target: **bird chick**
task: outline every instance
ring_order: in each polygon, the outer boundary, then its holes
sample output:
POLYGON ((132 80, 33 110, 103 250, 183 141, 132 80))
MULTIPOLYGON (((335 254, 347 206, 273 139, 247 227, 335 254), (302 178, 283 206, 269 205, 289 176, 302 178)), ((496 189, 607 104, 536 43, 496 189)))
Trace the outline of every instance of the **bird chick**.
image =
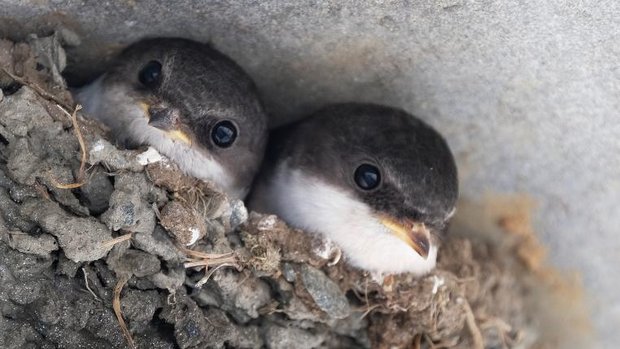
POLYGON ((128 147, 150 145, 177 163, 182 171, 191 176, 201 179, 211 181, 233 198, 244 198, 259 167, 263 157, 267 139, 267 118, 253 82, 249 76, 233 61, 208 45, 188 40, 167 38, 143 40, 126 48, 102 76, 76 92, 76 100, 82 104, 86 113, 102 122, 110 128, 112 135, 119 144, 128 147))
POLYGON ((410 272, 419 275, 429 272, 435 266, 439 242, 454 211, 458 194, 457 169, 449 147, 441 135, 428 125, 401 110, 372 104, 340 104, 327 107, 299 122, 275 131, 270 138, 266 158, 250 198, 250 207, 260 212, 277 214, 291 225, 309 232, 322 234, 340 247, 349 263, 353 266, 379 274, 410 272))

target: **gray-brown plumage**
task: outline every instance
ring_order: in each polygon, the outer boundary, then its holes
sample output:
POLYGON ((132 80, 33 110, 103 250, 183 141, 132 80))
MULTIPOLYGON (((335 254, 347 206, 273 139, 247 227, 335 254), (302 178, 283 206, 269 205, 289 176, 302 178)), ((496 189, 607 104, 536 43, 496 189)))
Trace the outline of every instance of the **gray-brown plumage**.
POLYGON ((253 82, 243 70, 229 58, 205 44, 183 39, 150 39, 138 42, 125 49, 104 74, 89 85, 77 91, 76 98, 84 107, 86 113, 105 123, 118 143, 128 146, 148 144, 177 163, 183 171, 195 177, 212 181, 233 197, 242 198, 247 194, 249 187, 262 159, 267 137, 267 125, 266 116, 253 82))
POLYGON ((354 266, 373 271, 394 273, 403 272, 425 273, 434 267, 440 237, 454 211, 458 192, 457 169, 449 147, 439 133, 425 123, 401 110, 373 104, 340 104, 326 107, 297 123, 283 128, 273 133, 270 139, 266 159, 250 199, 251 208, 264 212, 276 213, 292 225, 313 232, 322 234, 336 243, 354 266))

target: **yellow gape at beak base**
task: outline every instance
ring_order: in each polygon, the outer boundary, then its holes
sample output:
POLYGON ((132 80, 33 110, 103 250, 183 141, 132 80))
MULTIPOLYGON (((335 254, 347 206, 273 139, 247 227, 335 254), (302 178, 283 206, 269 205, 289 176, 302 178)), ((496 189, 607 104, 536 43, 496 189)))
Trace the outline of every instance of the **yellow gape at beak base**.
POLYGON ((381 216, 380 220, 383 225, 390 230, 392 234, 403 241, 414 250, 422 257, 427 259, 430 248, 430 233, 423 223, 418 223, 407 221, 400 222, 392 217, 386 216, 381 216))

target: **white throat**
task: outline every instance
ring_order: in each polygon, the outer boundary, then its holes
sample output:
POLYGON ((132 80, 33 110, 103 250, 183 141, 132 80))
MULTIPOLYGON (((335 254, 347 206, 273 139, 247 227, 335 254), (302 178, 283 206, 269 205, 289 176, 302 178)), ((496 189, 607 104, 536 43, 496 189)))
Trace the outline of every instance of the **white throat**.
POLYGON ((256 191, 254 208, 267 213, 275 213, 293 226, 314 233, 320 233, 337 244, 342 250, 349 263, 356 267, 373 272, 384 273, 396 273, 409 272, 419 275, 425 274, 434 268, 437 255, 437 246, 431 242, 428 258, 424 259, 405 243, 396 237, 375 218, 369 206, 357 200, 344 190, 324 182, 297 169, 291 169, 284 162, 275 169, 273 177, 260 184, 256 191))

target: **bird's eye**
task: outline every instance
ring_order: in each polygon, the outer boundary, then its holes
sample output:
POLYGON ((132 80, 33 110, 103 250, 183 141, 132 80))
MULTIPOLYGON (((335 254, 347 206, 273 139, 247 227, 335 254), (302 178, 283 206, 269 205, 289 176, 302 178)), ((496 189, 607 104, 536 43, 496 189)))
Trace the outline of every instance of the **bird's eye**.
POLYGON ((147 63, 140 71, 138 77, 140 82, 144 85, 148 87, 154 86, 156 84, 160 81, 161 77, 162 64, 159 62, 154 60, 147 63))
POLYGON ((211 133, 211 138, 215 145, 222 148, 227 148, 233 144, 237 137, 237 129, 231 121, 225 120, 224 121, 220 121, 212 128, 211 133))
POLYGON ((379 170, 376 166, 369 164, 362 164, 355 170, 354 175, 354 179, 358 187, 364 190, 370 190, 374 189, 378 187, 381 181, 381 175, 379 170))

